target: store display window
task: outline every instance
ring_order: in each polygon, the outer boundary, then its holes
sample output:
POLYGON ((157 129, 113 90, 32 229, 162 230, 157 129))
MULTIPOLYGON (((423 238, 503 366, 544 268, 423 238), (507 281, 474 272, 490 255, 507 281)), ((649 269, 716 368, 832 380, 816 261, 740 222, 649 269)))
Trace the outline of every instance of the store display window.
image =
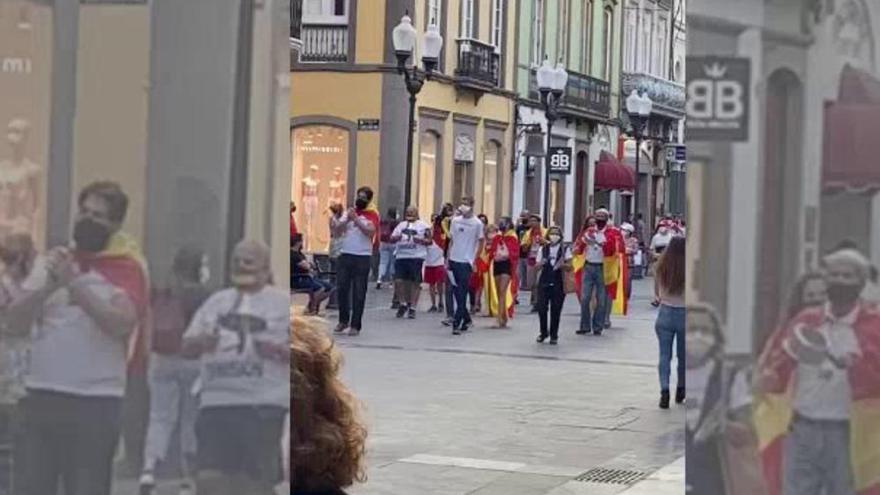
POLYGON ((292 170, 291 197, 297 208, 295 218, 299 231, 304 235, 304 251, 312 253, 326 253, 329 248, 329 208, 335 202, 347 206, 348 187, 347 182, 350 147, 350 138, 348 130, 328 125, 308 125, 296 127, 291 131, 292 155, 292 170))

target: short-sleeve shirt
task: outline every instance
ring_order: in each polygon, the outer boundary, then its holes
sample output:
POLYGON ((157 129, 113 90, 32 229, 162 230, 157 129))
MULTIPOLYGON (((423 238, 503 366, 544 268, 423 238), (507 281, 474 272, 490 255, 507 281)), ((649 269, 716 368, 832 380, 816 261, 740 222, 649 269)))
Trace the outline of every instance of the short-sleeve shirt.
POLYGON ((427 246, 416 241, 425 239, 430 229, 430 225, 420 220, 413 222, 404 221, 399 223, 395 228, 392 234, 392 237, 400 236, 400 240, 395 244, 395 257, 398 259, 420 259, 424 260, 427 256, 427 246))
POLYGON ((287 292, 276 287, 268 286, 256 293, 246 294, 233 288, 223 289, 212 295, 196 313, 184 337, 191 338, 216 332, 219 336, 219 344, 214 351, 203 355, 201 359, 201 393, 200 398, 202 407, 235 406, 256 406, 265 405, 289 408, 289 364, 262 358, 257 352, 255 342, 259 340, 286 345, 289 341, 288 333, 289 319, 289 296, 287 292))
POLYGON ((448 257, 451 262, 473 264, 476 258, 476 251, 484 235, 484 226, 480 219, 474 216, 467 218, 463 216, 457 216, 452 219, 450 226, 450 236, 452 244, 449 250, 448 257))

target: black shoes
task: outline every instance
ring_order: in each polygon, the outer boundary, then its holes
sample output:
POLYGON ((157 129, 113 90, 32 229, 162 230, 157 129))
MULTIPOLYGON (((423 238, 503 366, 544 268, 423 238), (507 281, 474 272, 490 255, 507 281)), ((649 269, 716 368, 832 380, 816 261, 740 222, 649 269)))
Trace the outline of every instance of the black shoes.
POLYGON ((461 335, 461 331, 457 328, 453 328, 452 333, 454 335, 461 335))
POLYGON ((589 333, 589 331, 585 330, 577 330, 575 333, 578 335, 585 335, 589 333))
POLYGON ((547 338, 547 336, 541 335, 539 335, 536 340, 537 343, 543 343, 547 338))
POLYGON ((683 403, 686 397, 685 387, 677 387, 675 397, 675 401, 678 405, 679 404, 683 403))
POLYGON ((556 338, 551 338, 549 342, 549 345, 557 345, 558 341, 556 338))
POLYGON ((339 323, 334 330, 335 333, 343 333, 348 327, 349 326, 342 323, 339 323))
POLYGON ((400 303, 395 301, 396 302, 392 302, 391 307, 392 310, 397 309, 400 307, 400 303))
POLYGON ((407 312, 407 318, 410 319, 415 319, 416 317, 416 310, 413 308, 409 308, 407 312))
POLYGON ((665 390, 661 391, 661 396, 659 404, 660 409, 669 409, 670 401, 670 393, 668 390, 665 390))
POLYGON ((396 317, 398 318, 402 318, 407 312, 407 306, 402 304, 397 307, 396 317))
POLYGON ((431 306, 427 312, 430 313, 434 313, 438 312, 438 310, 437 306, 431 306))

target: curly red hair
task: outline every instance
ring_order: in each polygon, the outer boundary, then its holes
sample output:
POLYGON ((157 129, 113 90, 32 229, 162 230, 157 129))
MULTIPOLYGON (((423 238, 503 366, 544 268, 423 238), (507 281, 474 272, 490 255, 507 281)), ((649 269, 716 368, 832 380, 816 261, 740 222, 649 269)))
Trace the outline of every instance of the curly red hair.
POLYGON ((291 492, 331 490, 347 487, 356 482, 363 482, 366 478, 363 464, 367 432, 361 420, 358 401, 338 377, 342 359, 340 353, 326 333, 313 321, 296 317, 291 320, 291 435, 291 492))

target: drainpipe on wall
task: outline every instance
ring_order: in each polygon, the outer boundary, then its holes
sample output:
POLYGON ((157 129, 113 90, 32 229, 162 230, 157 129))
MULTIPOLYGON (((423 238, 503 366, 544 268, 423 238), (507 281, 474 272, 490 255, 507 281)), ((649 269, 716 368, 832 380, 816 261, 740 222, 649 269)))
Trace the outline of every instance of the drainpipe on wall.
POLYGON ((518 168, 518 157, 517 152, 519 135, 518 132, 518 125, 520 124, 519 107, 519 103, 515 100, 513 100, 513 128, 511 144, 511 180, 509 204, 510 214, 512 217, 514 213, 514 203, 515 193, 514 189, 516 182, 515 172, 518 168))

